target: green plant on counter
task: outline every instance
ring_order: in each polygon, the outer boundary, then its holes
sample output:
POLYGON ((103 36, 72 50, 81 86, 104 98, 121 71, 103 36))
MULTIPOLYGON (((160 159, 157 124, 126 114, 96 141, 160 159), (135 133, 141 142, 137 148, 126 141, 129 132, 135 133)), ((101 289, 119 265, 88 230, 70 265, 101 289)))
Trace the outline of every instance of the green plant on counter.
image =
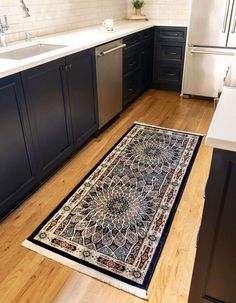
POLYGON ((137 0, 133 0, 132 3, 133 7, 136 9, 141 9, 143 7, 144 3, 144 1, 137 0))

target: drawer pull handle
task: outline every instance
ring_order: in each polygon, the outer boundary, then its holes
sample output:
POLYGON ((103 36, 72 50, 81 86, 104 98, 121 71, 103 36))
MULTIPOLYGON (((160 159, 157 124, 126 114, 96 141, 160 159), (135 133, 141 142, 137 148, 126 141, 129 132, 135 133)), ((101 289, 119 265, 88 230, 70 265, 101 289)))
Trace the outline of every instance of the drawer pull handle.
POLYGON ((167 33, 167 36, 176 36, 174 37, 180 36, 179 33, 167 33))
POLYGON ((132 40, 134 41, 130 41, 129 44, 132 45, 138 42, 136 41, 138 40, 132 40))
POLYGON ((166 74, 170 76, 176 76, 176 73, 167 72, 166 74))
POLYGON ((177 53, 175 52, 168 52, 167 50, 166 54, 173 55, 177 55, 177 53))
POLYGON ((131 92, 133 91, 133 88, 129 88, 128 91, 131 92))
POLYGON ((136 61, 132 61, 134 62, 129 63, 129 67, 131 67, 135 65, 136 63, 136 61))

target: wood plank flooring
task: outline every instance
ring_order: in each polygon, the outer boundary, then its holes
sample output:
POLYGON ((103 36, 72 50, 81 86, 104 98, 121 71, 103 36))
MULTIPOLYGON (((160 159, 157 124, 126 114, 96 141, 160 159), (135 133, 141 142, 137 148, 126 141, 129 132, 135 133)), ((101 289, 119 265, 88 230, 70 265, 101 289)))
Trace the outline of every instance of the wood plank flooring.
MULTIPOLYGON (((178 93, 149 90, 129 107, 114 124, 97 138, 92 140, 61 169, 53 176, 32 196, 0 225, 0 303, 24 302, 43 303, 57 302, 90 303, 140 303, 145 301, 128 294, 87 276, 76 272, 36 253, 21 247, 21 243, 77 184, 98 161, 118 140, 128 129, 136 121, 177 129, 202 133, 206 133, 213 115, 213 102, 204 100, 187 100, 180 98, 178 93)), ((178 209, 169 235, 148 291, 150 303, 187 303, 196 248, 195 243, 200 223, 204 200, 203 193, 209 169, 212 150, 204 145, 203 141, 178 209)))

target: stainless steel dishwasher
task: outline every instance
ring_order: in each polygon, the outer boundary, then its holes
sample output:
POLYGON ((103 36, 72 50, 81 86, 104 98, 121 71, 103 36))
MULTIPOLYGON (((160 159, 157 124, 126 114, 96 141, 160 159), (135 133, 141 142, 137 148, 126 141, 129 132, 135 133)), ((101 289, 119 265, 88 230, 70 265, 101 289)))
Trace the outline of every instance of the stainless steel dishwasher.
POLYGON ((96 48, 96 65, 97 81, 98 101, 99 123, 99 130, 122 111, 122 77, 123 65, 122 61, 123 53, 123 48, 127 45, 123 44, 123 39, 119 39, 96 48))

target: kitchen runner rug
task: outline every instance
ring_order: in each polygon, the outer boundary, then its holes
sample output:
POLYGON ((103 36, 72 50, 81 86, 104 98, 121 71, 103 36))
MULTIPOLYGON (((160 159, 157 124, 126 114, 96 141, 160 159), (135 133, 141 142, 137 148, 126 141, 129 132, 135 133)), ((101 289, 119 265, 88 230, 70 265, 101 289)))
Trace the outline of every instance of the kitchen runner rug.
POLYGON ((147 290, 156 265, 164 245, 175 213, 189 174, 202 139, 202 135, 163 128, 139 123, 135 124, 82 181, 58 206, 22 245, 30 249, 88 275, 142 298, 147 298, 147 290))

